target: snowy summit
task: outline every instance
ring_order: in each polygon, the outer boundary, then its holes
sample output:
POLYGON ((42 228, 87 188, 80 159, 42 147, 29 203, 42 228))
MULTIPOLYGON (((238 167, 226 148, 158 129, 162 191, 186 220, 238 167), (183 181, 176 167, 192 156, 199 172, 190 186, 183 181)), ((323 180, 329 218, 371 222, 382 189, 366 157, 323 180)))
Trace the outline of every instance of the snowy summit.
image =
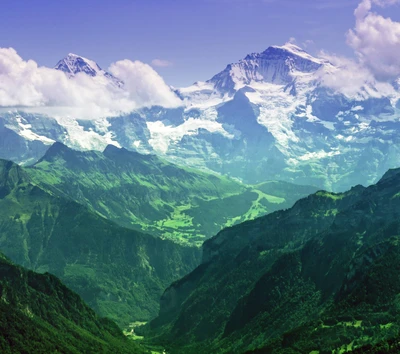
POLYGON ((123 82, 111 74, 105 71, 94 61, 78 55, 71 53, 70 52, 67 56, 58 62, 54 69, 62 71, 67 74, 69 78, 73 78, 76 74, 80 73, 84 73, 88 75, 93 77, 98 76, 104 76, 115 84, 119 87, 123 87, 123 82))

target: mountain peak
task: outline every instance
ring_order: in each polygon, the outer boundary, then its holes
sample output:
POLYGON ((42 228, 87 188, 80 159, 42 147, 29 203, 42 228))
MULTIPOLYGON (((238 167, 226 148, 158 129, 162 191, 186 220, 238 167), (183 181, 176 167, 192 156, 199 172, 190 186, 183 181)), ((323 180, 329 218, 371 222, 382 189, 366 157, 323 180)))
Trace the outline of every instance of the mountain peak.
POLYGON ((154 157, 154 155, 143 155, 135 151, 131 151, 125 148, 120 148, 112 144, 108 144, 110 145, 107 145, 103 152, 103 155, 114 160, 114 161, 119 159, 120 160, 126 162, 130 161, 143 160, 148 160, 154 157))
POLYGON ((393 169, 389 169, 382 177, 378 182, 378 184, 385 182, 390 179, 395 177, 398 178, 399 178, 400 174, 400 168, 395 168, 393 169))
POLYGON ((297 45, 288 42, 288 43, 285 44, 281 46, 277 45, 270 46, 269 48, 273 48, 278 49, 289 51, 295 53, 304 53, 308 54, 306 51, 297 45))
POLYGON ((73 57, 77 58, 78 57, 82 57, 78 55, 73 53, 70 53, 66 56, 68 57, 72 57, 73 59, 73 57))
POLYGON ((293 43, 288 42, 281 46, 275 45, 271 47, 276 48, 278 48, 293 51, 298 51, 305 52, 302 48, 297 45, 293 43))
POLYGON ((272 46, 266 49, 262 54, 268 54, 272 51, 279 51, 287 53, 316 63, 318 64, 322 64, 325 62, 320 59, 316 58, 311 55, 306 51, 300 47, 292 43, 287 43, 282 46, 272 46))
POLYGON ((76 74, 80 73, 84 73, 92 77, 101 76, 105 77, 115 85, 119 87, 123 87, 123 82, 111 74, 103 70, 96 62, 92 60, 78 55, 73 53, 69 53, 66 57, 60 60, 54 68, 55 69, 64 72, 69 78, 73 78, 76 74))
POLYGON ((50 146, 43 157, 39 161, 39 162, 43 160, 50 161, 54 159, 55 157, 60 156, 73 150, 71 149, 62 143, 60 142, 56 142, 50 146))
POLYGON ((56 142, 50 146, 44 155, 35 165, 39 164, 44 161, 53 162, 57 160, 76 163, 80 156, 83 156, 91 152, 96 153, 93 151, 79 151, 75 150, 60 142, 56 142))
POLYGON ((30 181, 30 179, 23 169, 15 163, 7 160, 0 159, 0 199, 4 198, 5 196, 9 194, 12 189, 20 183, 24 181, 30 181))
POLYGON ((74 77, 78 72, 83 72, 91 76, 97 76, 98 73, 102 71, 99 65, 95 62, 91 60, 75 54, 70 52, 65 58, 59 61, 55 67, 55 69, 65 72, 69 77, 74 77))
POLYGON ((263 82, 281 85, 286 85, 292 83, 296 77, 306 74, 313 74, 326 62, 312 56, 301 48, 291 43, 287 43, 282 46, 271 46, 261 53, 253 53, 248 55, 243 59, 236 63, 228 65, 225 70, 216 75, 206 83, 212 83, 217 91, 225 93, 226 92, 233 93, 244 86, 249 85, 253 82, 263 82))
POLYGON ((76 150, 67 146, 60 142, 56 142, 50 147, 42 158, 35 164, 32 166, 40 166, 42 162, 46 162, 55 164, 66 164, 71 170, 78 169, 86 170, 88 167, 88 161, 101 157, 101 153, 97 151, 91 150, 82 151, 76 150))
POLYGON ((313 71, 318 69, 322 65, 326 62, 309 54, 309 53, 302 48, 292 43, 287 43, 281 46, 276 45, 268 47, 267 49, 260 53, 253 53, 247 56, 244 60, 249 60, 259 58, 266 60, 282 61, 288 64, 287 60, 289 59, 294 60, 294 64, 301 65, 297 67, 295 68, 299 71, 303 71, 306 69, 306 73, 310 69, 313 71), (304 68, 301 64, 302 62, 312 66, 308 70, 308 68, 304 68))
POLYGON ((113 154, 117 153, 129 151, 127 149, 118 147, 118 146, 112 144, 108 144, 105 149, 104 148, 103 154, 107 155, 108 154, 113 154))

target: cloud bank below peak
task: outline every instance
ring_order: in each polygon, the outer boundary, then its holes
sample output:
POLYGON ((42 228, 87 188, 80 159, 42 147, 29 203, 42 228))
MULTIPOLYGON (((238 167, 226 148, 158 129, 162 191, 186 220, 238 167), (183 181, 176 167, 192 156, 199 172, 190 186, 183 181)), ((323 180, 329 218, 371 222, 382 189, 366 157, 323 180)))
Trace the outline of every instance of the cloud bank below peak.
POLYGON ((125 83, 123 88, 117 87, 103 76, 92 77, 79 72, 73 79, 69 79, 65 73, 51 68, 39 67, 35 61, 31 60, 24 61, 13 48, 0 48, 0 107, 9 109, 14 108, 25 109, 33 112, 55 114, 62 116, 71 115, 78 118, 91 119, 107 116, 115 116, 131 112, 136 109, 158 105, 171 108, 181 106, 181 101, 172 91, 157 72, 150 66, 138 61, 123 60, 115 62, 110 66, 109 71, 125 83))

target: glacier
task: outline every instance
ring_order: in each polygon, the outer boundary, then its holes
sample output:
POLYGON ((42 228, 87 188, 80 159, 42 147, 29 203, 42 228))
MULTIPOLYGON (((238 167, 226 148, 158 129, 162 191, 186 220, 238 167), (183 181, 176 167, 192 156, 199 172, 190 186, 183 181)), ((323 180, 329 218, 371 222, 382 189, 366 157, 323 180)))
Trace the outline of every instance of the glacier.
MULTIPOLYGON (((337 191, 345 190, 354 185, 374 183, 387 169, 400 166, 399 142, 400 136, 400 79, 383 89, 379 82, 367 81, 356 90, 349 91, 336 82, 334 86, 325 83, 335 81, 341 68, 324 58, 316 58, 294 44, 289 43, 282 46, 273 46, 260 53, 251 53, 236 63, 229 64, 226 68, 206 82, 197 82, 186 88, 171 89, 181 102, 181 107, 171 108, 156 106, 143 108, 115 117, 100 117, 90 120, 72 116, 51 116, 19 109, 1 109, 0 114, 0 156, 21 163, 34 162, 53 142, 58 141, 76 149, 102 150, 110 144, 147 154, 157 154, 170 161, 187 166, 214 171, 254 185, 271 179, 306 184, 313 184, 321 188, 337 191)), ((94 61, 70 53, 56 65, 55 70, 63 71, 72 81, 79 72, 91 76, 102 76, 118 87, 123 87, 123 81, 101 69, 94 61)))

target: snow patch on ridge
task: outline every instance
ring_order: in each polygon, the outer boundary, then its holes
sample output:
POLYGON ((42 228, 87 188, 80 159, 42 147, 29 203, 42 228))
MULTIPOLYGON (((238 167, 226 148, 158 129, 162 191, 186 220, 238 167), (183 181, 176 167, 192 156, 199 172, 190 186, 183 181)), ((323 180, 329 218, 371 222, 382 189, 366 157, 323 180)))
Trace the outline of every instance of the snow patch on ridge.
POLYGON ((272 46, 272 48, 284 50, 304 59, 307 60, 311 61, 318 64, 324 64, 328 63, 328 61, 316 58, 311 55, 304 50, 300 47, 294 44, 289 42, 282 46, 272 46))
POLYGON ((233 135, 226 132, 221 123, 216 121, 217 113, 215 109, 208 109, 198 118, 189 118, 182 124, 178 126, 167 126, 162 121, 150 122, 146 122, 151 136, 149 140, 149 143, 156 152, 164 154, 168 152, 170 145, 178 142, 185 136, 196 135, 200 129, 204 129, 212 133, 219 133, 233 140, 233 135))
POLYGON ((17 127, 11 124, 6 124, 5 126, 10 129, 12 130, 21 136, 30 141, 34 141, 36 140, 41 141, 45 144, 50 145, 48 144, 52 144, 55 142, 54 140, 41 135, 36 134, 32 130, 32 125, 26 122, 21 116, 17 114, 15 117, 15 119, 18 125, 17 127))
POLYGON ((203 109, 207 109, 219 105, 228 101, 232 99, 229 95, 221 93, 215 90, 215 85, 209 82, 197 82, 191 86, 184 88, 179 89, 178 93, 183 99, 184 104, 187 110, 194 108, 203 109))
POLYGON ((68 133, 68 138, 64 143, 69 146, 85 150, 94 150, 103 151, 107 145, 114 145, 118 147, 122 146, 116 141, 114 139, 113 133, 108 130, 109 124, 106 119, 102 120, 97 120, 93 122, 99 130, 99 131, 104 133, 102 135, 90 128, 89 131, 85 130, 83 126, 79 125, 78 121, 71 117, 57 116, 59 117, 55 117, 58 123, 66 129, 68 133))
POLYGON ((315 152, 310 152, 302 155, 296 158, 289 158, 287 161, 288 164, 294 166, 298 165, 302 162, 308 162, 317 161, 323 159, 330 158, 336 156, 341 155, 341 151, 340 151, 336 149, 328 152, 322 150, 315 152))

